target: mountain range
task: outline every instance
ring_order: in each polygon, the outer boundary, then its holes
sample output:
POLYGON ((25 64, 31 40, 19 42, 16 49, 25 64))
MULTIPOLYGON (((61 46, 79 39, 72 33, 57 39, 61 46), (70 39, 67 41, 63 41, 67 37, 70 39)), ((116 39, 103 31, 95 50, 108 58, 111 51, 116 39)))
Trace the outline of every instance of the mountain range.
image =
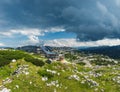
POLYGON ((102 54, 110 57, 116 59, 120 59, 120 45, 116 46, 103 46, 97 47, 83 48, 79 48, 79 50, 85 53, 89 53, 98 54, 102 54))

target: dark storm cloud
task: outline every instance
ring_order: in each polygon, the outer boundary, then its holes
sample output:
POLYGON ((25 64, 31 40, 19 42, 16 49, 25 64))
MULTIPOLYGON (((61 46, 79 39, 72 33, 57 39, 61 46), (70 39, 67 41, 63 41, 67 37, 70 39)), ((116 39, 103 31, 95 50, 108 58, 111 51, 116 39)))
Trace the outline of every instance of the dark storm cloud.
POLYGON ((120 30, 119 32, 120 26, 119 28, 120 22, 120 15, 119 11, 120 7, 120 1, 118 0, 1 0, 2 3, 0 7, 0 12, 5 16, 1 18, 0 24, 4 26, 15 28, 20 28, 24 27, 33 28, 43 28, 56 27, 61 27, 61 26, 65 28, 67 32, 73 32, 77 34, 77 39, 83 41, 94 40, 92 41, 99 40, 105 38, 120 38, 120 30), (2 21, 7 22, 7 23, 4 24, 2 21))

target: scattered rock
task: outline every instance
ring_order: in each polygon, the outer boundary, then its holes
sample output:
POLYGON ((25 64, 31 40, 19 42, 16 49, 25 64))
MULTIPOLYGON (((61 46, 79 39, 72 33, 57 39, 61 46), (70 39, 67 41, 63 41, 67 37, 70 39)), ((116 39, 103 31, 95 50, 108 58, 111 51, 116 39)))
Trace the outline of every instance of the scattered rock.
POLYGON ((23 74, 28 75, 29 74, 28 69, 28 65, 22 65, 18 66, 18 67, 14 72, 12 75, 16 75, 23 74))
POLYGON ((15 85, 16 88, 19 88, 19 85, 15 85))
POLYGON ((57 71, 47 69, 46 71, 53 74, 57 74, 57 71))
POLYGON ((2 88, 4 89, 0 90, 0 92, 11 92, 11 90, 6 88, 2 88))
POLYGON ((69 79, 74 79, 78 81, 80 80, 79 76, 77 75, 71 75, 71 76, 67 78, 69 79))
POLYGON ((53 86, 59 87, 59 85, 58 80, 54 81, 49 82, 51 83, 46 83, 46 84, 48 87, 53 86))
POLYGON ((4 85, 8 83, 11 83, 12 81, 10 78, 6 78, 6 79, 2 81, 3 86, 4 85))
POLYGON ((13 59, 12 61, 13 63, 16 62, 16 59, 13 59))
POLYGON ((46 77, 42 77, 42 81, 47 81, 49 79, 46 77))

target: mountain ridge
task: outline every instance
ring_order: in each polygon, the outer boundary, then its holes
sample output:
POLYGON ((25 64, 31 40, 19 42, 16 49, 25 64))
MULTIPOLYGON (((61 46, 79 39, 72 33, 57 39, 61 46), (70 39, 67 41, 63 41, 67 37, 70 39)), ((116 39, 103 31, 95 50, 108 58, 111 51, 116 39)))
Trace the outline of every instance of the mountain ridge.
POLYGON ((80 51, 87 53, 100 54, 102 54, 110 57, 116 59, 120 59, 120 45, 116 46, 103 46, 97 47, 93 47, 82 49, 79 48, 80 51))

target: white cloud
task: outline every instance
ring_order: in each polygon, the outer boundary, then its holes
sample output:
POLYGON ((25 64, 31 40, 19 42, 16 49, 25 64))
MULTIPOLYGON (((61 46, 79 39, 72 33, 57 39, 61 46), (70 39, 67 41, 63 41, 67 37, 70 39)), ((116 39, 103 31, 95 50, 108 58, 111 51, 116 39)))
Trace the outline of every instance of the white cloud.
POLYGON ((28 40, 24 40, 20 41, 18 45, 16 46, 20 46, 31 45, 35 45, 39 43, 39 38, 36 36, 29 36, 29 39, 28 40))
POLYGON ((1 30, 0 35, 9 36, 11 37, 12 36, 16 34, 19 34, 27 36, 31 35, 38 36, 43 36, 45 33, 50 32, 54 33, 57 32, 65 31, 65 29, 61 27, 51 27, 53 28, 43 29, 31 28, 17 29, 13 29, 6 31, 2 31, 1 30))
POLYGON ((39 38, 36 36, 31 35, 30 37, 29 35, 29 41, 31 44, 35 44, 39 43, 39 38))
POLYGON ((97 2, 97 5, 100 10, 103 14, 106 14, 108 11, 108 9, 106 8, 107 7, 102 4, 103 3, 97 2))
POLYGON ((5 32, 0 32, 1 37, 2 36, 6 36, 11 37, 12 35, 12 33, 7 31, 3 31, 5 32))
POLYGON ((2 31, 0 32, 0 36, 7 37, 5 38, 12 37, 17 38, 16 35, 19 35, 24 36, 28 38, 27 40, 21 41, 20 45, 25 45, 34 44, 38 44, 39 42, 39 36, 44 36, 46 32, 47 34, 49 32, 53 33, 58 32, 65 31, 65 29, 61 27, 51 27, 53 28, 43 29, 31 28, 17 29, 12 29, 8 31, 2 31))
POLYGON ((42 30, 36 29, 19 29, 15 30, 10 30, 11 35, 15 34, 19 34, 27 36, 32 35, 36 35, 36 36, 40 35, 44 35, 42 32, 42 30))
POLYGON ((2 3, 11 4, 15 3, 19 3, 21 1, 19 0, 1 0, 2 3))
MULTIPOLYGON (((116 27, 116 28, 119 27, 119 25, 120 23, 119 23, 118 18, 116 16, 108 10, 108 8, 103 4, 101 2, 97 2, 97 7, 98 7, 98 9, 100 10, 103 16, 101 16, 101 20, 103 20, 103 23, 105 21, 106 18, 112 24, 113 27, 116 27)), ((117 0, 117 3, 119 3, 120 4, 120 0, 117 0), (118 1, 119 1, 119 2, 118 1)))
POLYGON ((1 43, 0 42, 0 46, 5 46, 5 44, 1 43))
POLYGON ((46 44, 44 45, 55 46, 59 46, 57 47, 63 46, 76 47, 81 47, 85 46, 86 47, 99 46, 111 46, 120 45, 120 39, 106 39, 95 41, 83 42, 79 42, 75 40, 77 39, 55 39, 53 40, 48 40, 44 42, 46 44))
POLYGON ((116 1, 116 4, 119 8, 120 6, 120 0, 114 0, 116 1))
POLYGON ((65 29, 61 27, 54 27, 50 28, 42 31, 47 32, 51 32, 53 33, 57 32, 61 32, 65 31, 65 29))
POLYGON ((24 41, 28 44, 35 44, 39 43, 39 39, 38 36, 43 36, 46 34, 44 33, 52 32, 53 33, 58 32, 65 31, 65 29, 61 27, 51 27, 53 28, 43 29, 31 28, 17 29, 12 29, 8 31, 2 31, 0 32, 0 36, 3 36, 8 38, 9 37, 13 37, 13 35, 16 39, 16 34, 22 35, 27 37, 29 39, 26 41, 24 41))

